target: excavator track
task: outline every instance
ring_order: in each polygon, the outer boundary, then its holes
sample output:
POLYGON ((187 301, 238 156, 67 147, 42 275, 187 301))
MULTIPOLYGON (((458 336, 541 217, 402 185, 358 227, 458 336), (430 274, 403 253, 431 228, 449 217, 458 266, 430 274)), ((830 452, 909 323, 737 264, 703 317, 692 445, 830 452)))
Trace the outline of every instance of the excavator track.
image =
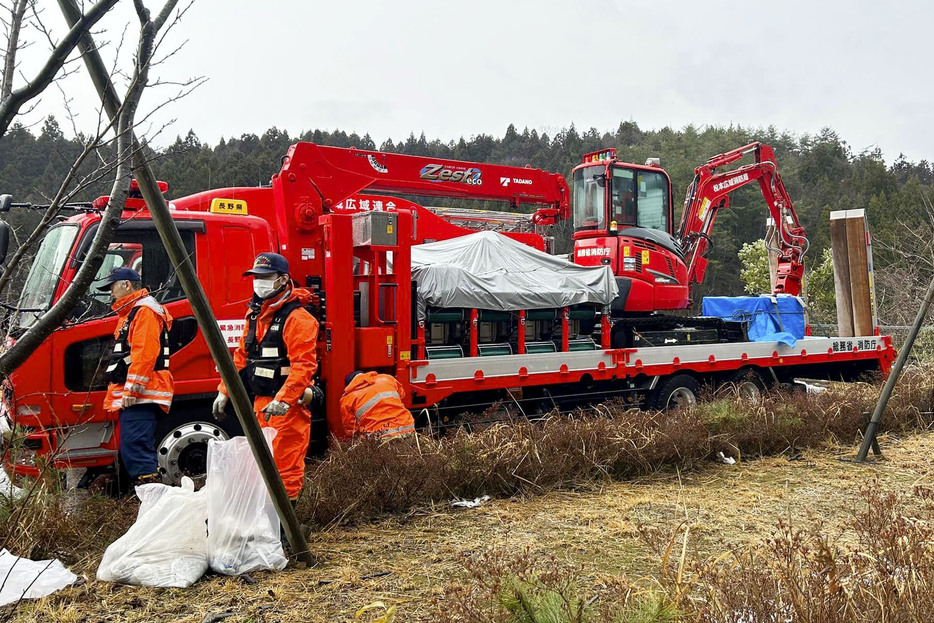
POLYGON ((650 347, 693 344, 742 342, 748 340, 745 325, 741 322, 726 321, 713 317, 686 317, 664 314, 630 317, 614 320, 611 335, 611 343, 614 348, 650 347))

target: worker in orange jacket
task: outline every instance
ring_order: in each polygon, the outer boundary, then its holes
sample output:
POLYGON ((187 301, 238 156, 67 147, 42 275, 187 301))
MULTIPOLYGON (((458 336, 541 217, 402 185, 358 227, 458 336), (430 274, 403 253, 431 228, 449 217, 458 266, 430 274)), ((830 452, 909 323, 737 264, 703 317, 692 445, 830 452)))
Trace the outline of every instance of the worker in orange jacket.
MULTIPOLYGON (((296 501, 303 486, 304 460, 310 439, 311 413, 301 402, 305 391, 314 384, 313 378, 317 369, 316 351, 319 322, 304 308, 313 297, 308 290, 292 287, 287 258, 275 253, 262 253, 255 259, 253 268, 245 272, 243 276, 253 276, 254 295, 249 305, 245 330, 234 353, 234 362, 249 393, 254 396, 254 408, 261 427, 271 427, 278 431, 273 441, 273 455, 290 499, 296 501)), ((222 381, 213 406, 214 417, 222 420, 228 400, 227 390, 222 381)))
POLYGON ((378 436, 382 438, 400 437, 414 433, 414 418, 403 402, 405 394, 402 386, 394 376, 373 372, 355 371, 345 378, 345 389, 340 402, 341 420, 347 439, 364 436, 378 436))
POLYGON ((169 351, 168 334, 173 320, 167 310, 142 287, 140 275, 130 268, 121 267, 113 270, 98 289, 111 292, 118 321, 112 353, 106 369, 110 381, 104 404, 105 410, 119 413, 120 457, 134 485, 161 482, 155 445, 156 418, 170 410, 174 391, 174 381, 169 369, 169 351))

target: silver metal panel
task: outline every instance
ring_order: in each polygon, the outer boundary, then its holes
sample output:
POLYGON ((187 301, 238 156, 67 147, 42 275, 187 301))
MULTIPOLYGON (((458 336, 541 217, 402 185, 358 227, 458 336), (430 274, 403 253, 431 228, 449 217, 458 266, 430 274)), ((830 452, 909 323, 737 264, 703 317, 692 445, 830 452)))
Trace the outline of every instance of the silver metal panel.
POLYGON ((73 452, 88 449, 98 449, 101 445, 110 441, 114 431, 114 424, 110 422, 91 423, 69 427, 59 433, 59 451, 73 453, 73 452))
POLYGON ((398 214, 393 212, 369 211, 354 214, 352 220, 353 242, 354 246, 395 246, 397 242, 397 234, 398 230, 397 223, 398 214))
POLYGON ((484 377, 515 376, 519 374, 519 369, 524 366, 529 374, 559 371, 562 365, 567 365, 569 371, 588 370, 596 369, 599 363, 603 362, 609 368, 612 364, 612 356, 603 351, 582 351, 584 352, 531 354, 523 355, 509 355, 442 360, 434 360, 426 365, 416 367, 416 377, 413 382, 424 381, 428 374, 434 374, 437 380, 473 379, 476 371, 482 371, 484 377))
POLYGON ((61 453, 58 458, 62 460, 71 460, 86 459, 96 457, 109 457, 117 455, 117 451, 97 448, 89 448, 85 449, 79 449, 61 453))
MULTIPOLYGON (((775 342, 748 342, 729 344, 656 347, 641 348, 630 351, 628 368, 634 368, 637 361, 641 361, 642 366, 671 365, 676 357, 681 365, 707 363, 712 353, 718 361, 730 360, 741 361, 743 354, 750 358, 771 358, 776 351, 779 357, 800 357, 804 351, 809 355, 826 354, 830 351, 848 354, 855 346, 861 352, 875 352, 882 343, 880 336, 857 338, 839 338, 807 337, 799 340, 794 348, 775 342)), ((430 373, 438 381, 472 379, 477 371, 481 371, 484 377, 518 376, 520 367, 525 367, 530 374, 559 372, 562 365, 567 365, 569 371, 583 371, 596 370, 601 362, 608 368, 613 368, 613 358, 608 351, 597 351, 548 353, 483 357, 472 357, 444 360, 432 360, 428 364, 415 367, 415 377, 412 382, 424 382, 430 373)), ((802 359, 800 363, 807 363, 807 359, 802 359)))
POLYGON ((637 359, 641 359, 643 365, 671 364, 676 356, 681 364, 706 363, 712 353, 718 361, 741 358, 744 353, 750 358, 771 357, 776 351, 779 357, 799 356, 804 352, 811 355, 825 354, 830 350, 837 352, 851 352, 853 348, 841 348, 842 343, 852 343, 853 347, 863 342, 862 352, 875 351, 877 346, 881 344, 881 339, 877 337, 855 338, 830 338, 810 337, 799 340, 794 348, 775 342, 750 342, 727 344, 718 344, 713 348, 709 345, 674 346, 637 349, 630 357, 630 364, 634 364, 637 359))

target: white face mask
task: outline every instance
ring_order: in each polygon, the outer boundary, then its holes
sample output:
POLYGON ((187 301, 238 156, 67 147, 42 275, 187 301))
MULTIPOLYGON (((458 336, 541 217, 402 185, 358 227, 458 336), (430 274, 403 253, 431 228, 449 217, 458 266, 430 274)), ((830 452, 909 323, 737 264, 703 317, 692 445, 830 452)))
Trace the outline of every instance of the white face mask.
POLYGON ((254 292, 258 298, 263 299, 267 298, 275 292, 277 288, 276 283, 279 280, 254 279, 253 284, 253 288, 254 292))

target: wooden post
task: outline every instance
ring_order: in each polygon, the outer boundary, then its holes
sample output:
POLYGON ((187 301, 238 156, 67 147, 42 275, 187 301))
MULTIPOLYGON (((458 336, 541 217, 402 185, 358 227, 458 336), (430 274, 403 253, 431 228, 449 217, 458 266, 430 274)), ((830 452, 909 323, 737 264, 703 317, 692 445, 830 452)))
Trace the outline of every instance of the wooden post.
MULTIPOLYGON (((143 151, 134 135, 133 140, 133 153, 140 156, 133 161, 133 171, 154 223, 191 305, 192 310, 222 378, 228 389, 233 406, 242 426, 293 551, 299 559, 311 566, 317 562, 310 553, 298 519, 291 505, 282 480, 261 430, 250 400, 234 365, 227 345, 214 316, 151 168, 143 156, 143 151)), ((84 35, 79 45, 87 67, 107 113, 112 119, 118 114, 120 103, 109 74, 90 35, 84 35)), ((58 0, 68 25, 73 26, 81 14, 72 0, 58 0)))
POLYGON ((850 280, 850 290, 852 301, 854 336, 860 336, 872 335, 874 331, 867 250, 867 237, 864 210, 848 210, 846 220, 847 246, 847 252, 849 260, 850 280))
POLYGON ((878 318, 876 304, 873 266, 872 243, 872 236, 868 226, 868 219, 865 222, 866 236, 865 234, 868 280, 870 300, 870 304, 872 329, 872 334, 875 334, 878 323, 878 318))
POLYGON ((838 327, 838 336, 843 337, 851 337, 855 335, 854 331, 852 298, 850 288, 850 269, 847 243, 846 210, 830 212, 830 229, 833 258, 834 282, 838 327))

